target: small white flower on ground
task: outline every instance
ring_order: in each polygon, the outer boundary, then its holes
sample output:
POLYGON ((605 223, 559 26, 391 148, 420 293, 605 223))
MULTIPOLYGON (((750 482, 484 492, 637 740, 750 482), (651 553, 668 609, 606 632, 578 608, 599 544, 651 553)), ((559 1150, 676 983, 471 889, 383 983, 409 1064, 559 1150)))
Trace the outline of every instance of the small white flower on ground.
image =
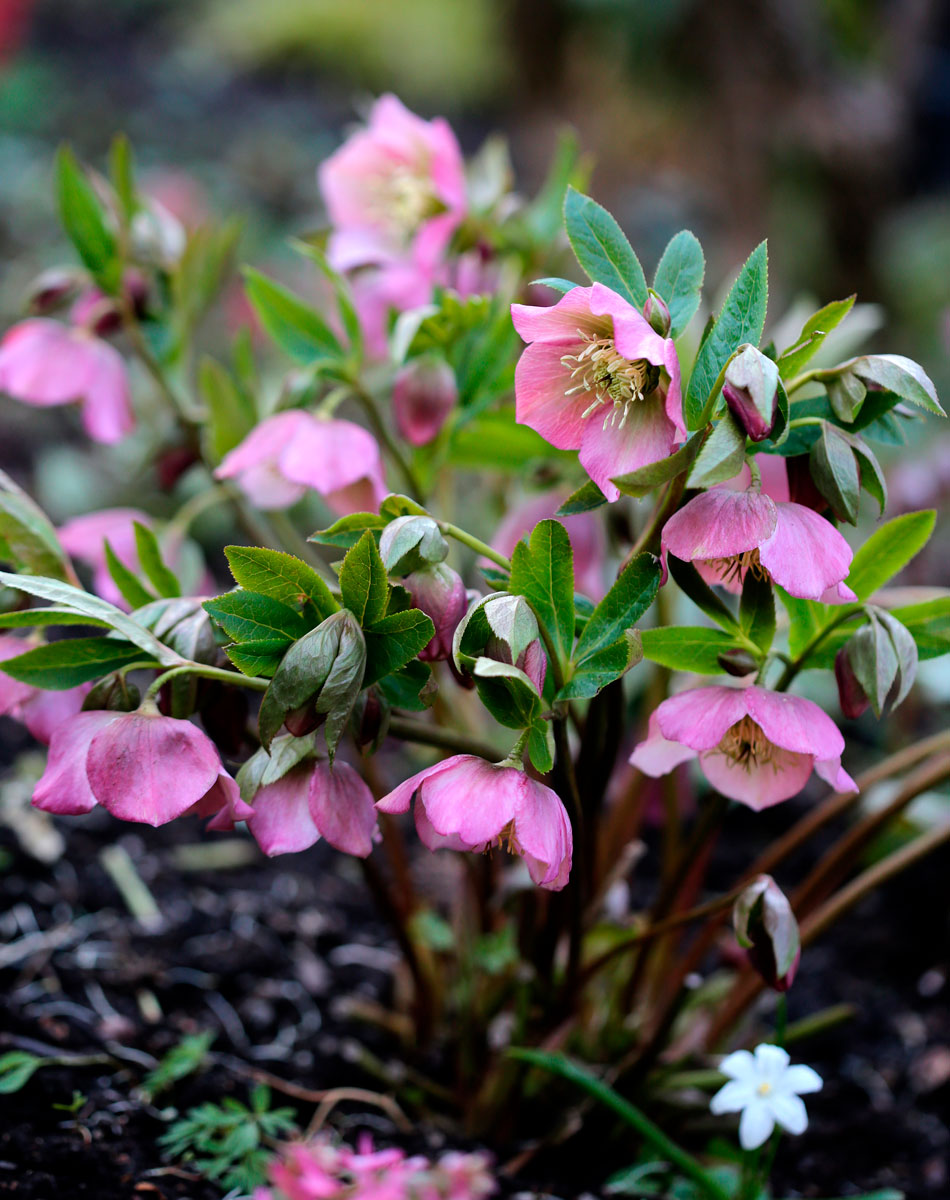
POLYGON ((776 1124, 791 1134, 801 1134, 806 1129, 808 1121, 806 1110, 800 1095, 820 1091, 823 1085, 821 1077, 807 1065, 790 1065, 789 1055, 781 1047, 770 1044, 759 1044, 753 1054, 746 1050, 739 1050, 727 1056, 719 1065, 719 1070, 730 1079, 711 1099, 710 1109, 713 1114, 740 1112, 739 1141, 744 1150, 753 1150, 764 1144, 771 1135, 776 1124))

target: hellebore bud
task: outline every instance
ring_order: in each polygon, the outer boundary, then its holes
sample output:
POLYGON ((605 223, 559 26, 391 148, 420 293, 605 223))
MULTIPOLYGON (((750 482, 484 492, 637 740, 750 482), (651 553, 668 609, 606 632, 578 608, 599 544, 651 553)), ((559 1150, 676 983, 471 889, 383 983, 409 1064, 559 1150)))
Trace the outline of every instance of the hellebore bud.
POLYGON ((366 662, 366 648, 363 633, 354 615, 344 609, 333 614, 291 646, 281 662, 262 700, 259 716, 259 728, 262 745, 267 749, 283 723, 298 737, 326 721, 325 734, 331 761, 360 691, 366 662))
POLYGON ((842 710, 845 716, 859 715, 869 704, 879 718, 886 715, 905 699, 915 679, 918 662, 918 651, 912 635, 892 614, 877 608, 869 608, 867 621, 849 640, 836 657, 835 670, 842 710), (864 708, 860 707, 860 697, 864 697, 864 708))
POLYGON ((770 987, 780 992, 788 991, 796 974, 800 957, 800 945, 798 925, 787 898, 770 876, 760 875, 738 896, 733 911, 733 922, 737 941, 747 952, 748 960, 770 987))
POLYGON ((440 358, 426 357, 412 360, 399 370, 393 383, 393 413, 399 433, 413 446, 422 446, 432 441, 437 435, 457 402, 458 390, 454 372, 447 362, 440 358))
POLYGON ((403 576, 441 562, 447 557, 449 547, 436 522, 429 516, 410 515, 397 518, 389 523, 382 532, 379 545, 380 554, 387 571, 393 574, 403 576))
POLYGON ((453 647, 453 660, 458 671, 463 674, 472 669, 477 659, 482 658, 516 667, 525 674, 539 694, 543 688, 547 663, 541 643, 537 620, 530 606, 524 598, 506 593, 496 593, 476 603, 470 610, 456 631, 453 647))
POLYGON ((779 370, 777 364, 754 347, 748 346, 729 363, 726 369, 722 392, 730 411, 747 436, 755 442, 765 439, 772 432, 777 415, 779 370))
POLYGON ((717 659, 718 664, 725 673, 735 677, 744 677, 757 671, 759 665, 749 652, 741 648, 737 648, 722 652, 717 659))
POLYGON ((391 707, 388 701, 376 687, 371 687, 360 694, 354 707, 351 719, 351 730, 356 745, 361 748, 370 747, 374 753, 386 735, 391 717, 391 707))
POLYGON ((43 315, 58 308, 73 298, 83 281, 83 276, 76 271, 60 268, 51 268, 41 273, 31 284, 28 303, 30 311, 37 315, 43 315))
POLYGON ((429 662, 448 659, 452 652, 453 639, 457 627, 465 615, 468 601, 465 585, 457 572, 443 563, 435 563, 408 575, 403 582, 412 599, 412 605, 430 617, 435 625, 435 635, 418 655, 420 660, 429 662))
POLYGON ((654 331, 664 338, 668 336, 671 328, 671 317, 667 303, 652 289, 648 289, 648 297, 643 309, 643 315, 654 331))
POLYGON ((83 700, 82 711, 103 710, 122 712, 133 711, 139 707, 140 699, 139 688, 118 671, 98 681, 87 694, 83 700))

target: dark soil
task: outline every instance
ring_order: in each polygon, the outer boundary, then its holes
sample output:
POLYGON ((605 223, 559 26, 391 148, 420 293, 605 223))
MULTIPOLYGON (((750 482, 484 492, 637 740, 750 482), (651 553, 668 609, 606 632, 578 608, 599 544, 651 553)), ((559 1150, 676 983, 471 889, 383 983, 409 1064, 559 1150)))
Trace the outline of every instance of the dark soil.
MULTIPOLYGON (((0 1052, 14 1048, 50 1055, 108 1055, 106 1063, 40 1069, 20 1092, 0 1096, 0 1193, 33 1200, 219 1198, 222 1190, 165 1161, 156 1144, 170 1113, 230 1094, 244 1100, 255 1079, 288 1080, 290 1090, 360 1086, 382 1091, 406 1069, 395 1059, 396 1040, 381 1030, 395 990, 405 986, 392 940, 372 910, 355 862, 321 849, 269 862, 248 847, 247 862, 231 869, 189 868, 188 853, 215 843, 184 821, 157 831, 133 831, 95 814, 62 825, 67 851, 51 868, 31 860, 4 832, 5 868, 0 875, 0 1052), (188 1032, 216 1030, 211 1068, 147 1104, 134 1091, 150 1065, 188 1032), (115 841, 130 854, 161 908, 163 924, 150 932, 131 918, 98 855, 115 841), (52 1106, 69 1102, 76 1090, 86 1097, 75 1117, 52 1106)), ((950 1014, 948 1007, 950 859, 944 854, 869 900, 838 927, 835 936, 808 952, 790 997, 791 1020, 836 1003, 854 1006, 851 1022, 799 1046, 795 1057, 813 1064, 827 1081, 824 1092, 810 1099, 811 1127, 804 1137, 784 1140, 775 1170, 776 1195, 833 1196, 888 1186, 900 1188, 913 1200, 950 1195, 950 1014)), ((603 1120, 593 1119, 556 1154, 538 1155, 506 1191, 527 1187, 567 1197, 596 1192, 605 1177, 631 1157, 603 1120)), ((435 1148, 445 1135, 423 1128, 407 1138, 379 1110, 365 1104, 338 1108, 332 1123, 340 1130, 370 1127, 381 1140, 435 1148)), ((739 817, 728 858, 759 842, 764 831, 739 817)), ((312 1118, 315 1104, 274 1091, 278 1100, 296 1106, 302 1126, 312 1118)), ((518 1150, 500 1147, 500 1162, 518 1150)))

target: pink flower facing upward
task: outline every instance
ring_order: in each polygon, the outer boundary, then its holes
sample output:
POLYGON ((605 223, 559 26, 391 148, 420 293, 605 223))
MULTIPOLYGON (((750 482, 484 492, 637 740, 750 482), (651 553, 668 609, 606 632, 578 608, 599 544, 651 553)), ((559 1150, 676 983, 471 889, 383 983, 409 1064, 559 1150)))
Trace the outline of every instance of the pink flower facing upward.
POLYGON ((510 852, 523 857, 533 882, 550 890, 560 890, 567 882, 571 867, 573 843, 571 826, 564 805, 554 792, 516 767, 488 762, 474 755, 454 755, 416 774, 380 800, 376 807, 387 813, 406 813, 415 797, 415 822, 420 838, 431 851, 442 848, 483 852, 493 845, 505 844, 510 852))
POLYGON ((793 596, 834 603, 857 598, 844 583, 854 553, 837 529, 813 510, 797 503, 777 501, 757 490, 737 491, 718 486, 693 498, 667 521, 661 534, 661 553, 665 565, 667 552, 684 561, 693 561, 706 580, 739 592, 747 570, 773 581, 793 596))
POLYGON ((341 852, 365 858, 371 853, 377 830, 377 818, 372 794, 360 775, 349 765, 338 760, 332 767, 325 761, 301 763, 276 781, 260 787, 253 797, 254 815, 249 819, 248 827, 265 854, 272 856, 304 850, 322 838, 341 852))
POLYGON ((609 501, 615 501, 621 494, 611 479, 667 457, 677 441, 686 439, 681 410, 680 370, 674 342, 657 334, 642 315, 623 298, 601 284, 573 289, 551 308, 512 304, 512 317, 515 328, 528 345, 517 363, 515 379, 517 421, 530 426, 559 449, 578 449, 581 463, 609 501))
POLYGON ((320 418, 300 410, 290 410, 266 419, 226 456, 214 474, 220 479, 235 479, 246 496, 260 509, 283 509, 297 503, 310 488, 319 492, 338 516, 360 511, 375 511, 388 493, 378 445, 373 437, 360 426, 345 420, 320 418))
POLYGON ((773 692, 754 685, 741 687, 714 685, 685 691, 662 702, 650 717, 648 737, 636 747, 629 761, 646 774, 655 777, 669 773, 677 765, 697 756, 707 780, 723 795, 758 811, 792 797, 804 787, 813 770, 838 791, 857 791, 856 785, 840 763, 845 741, 834 723, 816 704, 804 698, 773 692))
MULTIPOLYGON (((48 745, 56 728, 81 710, 83 700, 92 685, 85 684, 66 690, 46 691, 16 680, 4 673, 0 666, 0 715, 8 716, 22 722, 34 738, 48 745)), ((0 662, 27 652, 32 645, 22 638, 0 634, 0 662)))
POLYGON ((80 403, 82 423, 89 437, 100 443, 111 444, 119 441, 134 428, 134 422, 125 363, 121 355, 90 329, 80 325, 71 326, 46 318, 31 318, 12 327, 0 341, 0 391, 24 403, 38 407, 58 406, 74 402, 80 403))
POLYGON ((155 705, 148 702, 136 712, 120 713, 102 710, 82 712, 59 725, 53 732, 46 770, 34 790, 33 803, 35 807, 61 815, 83 815, 99 803, 116 818, 158 826, 186 814, 213 817, 209 827, 226 830, 254 814, 252 809, 241 800, 236 782, 224 771, 217 750, 205 734, 188 721, 162 716, 155 705))

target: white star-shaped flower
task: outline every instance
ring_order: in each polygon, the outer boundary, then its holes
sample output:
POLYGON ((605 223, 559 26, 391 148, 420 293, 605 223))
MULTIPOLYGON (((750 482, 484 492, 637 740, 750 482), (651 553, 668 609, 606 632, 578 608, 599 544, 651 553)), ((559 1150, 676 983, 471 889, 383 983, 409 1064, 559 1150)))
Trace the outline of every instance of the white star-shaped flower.
POLYGON ((713 1114, 740 1112, 739 1141, 745 1150, 756 1149, 768 1140, 776 1124, 791 1134, 801 1134, 806 1129, 808 1121, 806 1110, 800 1095, 819 1091, 823 1085, 821 1077, 807 1065, 790 1065, 789 1055, 780 1046, 761 1043, 754 1051, 740 1050, 728 1055, 719 1065, 719 1070, 731 1079, 711 1098, 710 1109, 713 1114))

